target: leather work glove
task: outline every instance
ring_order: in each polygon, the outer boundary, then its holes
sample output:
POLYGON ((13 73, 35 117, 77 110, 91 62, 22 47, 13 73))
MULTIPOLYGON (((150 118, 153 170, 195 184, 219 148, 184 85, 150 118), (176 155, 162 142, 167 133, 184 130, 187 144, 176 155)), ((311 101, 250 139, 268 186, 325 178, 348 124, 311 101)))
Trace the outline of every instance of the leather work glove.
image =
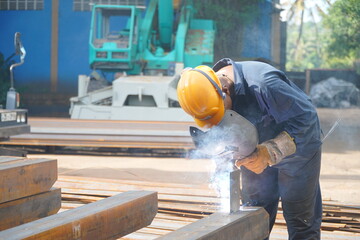
POLYGON ((283 131, 278 136, 273 139, 264 142, 256 147, 256 150, 249 156, 245 158, 236 160, 235 165, 238 169, 241 166, 243 166, 257 174, 262 173, 267 166, 272 166, 277 164, 281 162, 281 160, 290 155, 294 154, 296 151, 296 145, 293 139, 287 132, 283 131))
POLYGON ((270 157, 269 151, 268 150, 266 146, 260 144, 260 145, 257 146, 255 151, 249 156, 243 159, 240 159, 235 162, 235 166, 240 169, 240 166, 244 166, 248 169, 257 174, 259 174, 263 172, 265 168, 269 165, 270 157))

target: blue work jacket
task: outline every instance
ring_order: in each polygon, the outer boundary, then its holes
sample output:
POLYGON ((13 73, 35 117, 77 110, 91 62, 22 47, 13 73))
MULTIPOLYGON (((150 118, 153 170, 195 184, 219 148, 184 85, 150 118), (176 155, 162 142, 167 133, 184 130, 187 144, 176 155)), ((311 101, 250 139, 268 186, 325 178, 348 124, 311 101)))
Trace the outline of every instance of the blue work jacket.
POLYGON ((233 65, 234 77, 235 96, 232 96, 232 108, 255 125, 258 131, 260 143, 273 138, 277 136, 280 132, 285 131, 294 139, 297 148, 296 153, 285 158, 278 164, 274 166, 291 175, 302 174, 299 171, 303 166, 313 159, 313 157, 319 150, 321 146, 321 131, 318 116, 315 108, 308 96, 292 82, 288 79, 284 73, 268 64, 262 62, 252 61, 235 62, 228 58, 224 58, 217 62, 213 67, 215 72, 228 65, 233 65))

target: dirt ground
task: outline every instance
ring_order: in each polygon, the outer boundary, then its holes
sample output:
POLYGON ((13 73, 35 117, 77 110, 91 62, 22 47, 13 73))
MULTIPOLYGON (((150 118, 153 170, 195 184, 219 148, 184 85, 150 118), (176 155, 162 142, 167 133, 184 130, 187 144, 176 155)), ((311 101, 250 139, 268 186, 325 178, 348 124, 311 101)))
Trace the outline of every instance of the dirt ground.
MULTIPOLYGON (((204 159, 164 158, 146 158, 90 156, 54 155, 29 155, 30 158, 39 157, 54 158, 58 160, 59 174, 64 175, 95 177, 115 179, 123 179, 162 182, 201 184, 208 184, 213 168, 213 164, 210 160, 204 159)), ((333 200, 360 205, 360 151, 354 151, 343 153, 323 153, 322 159, 321 182, 321 186, 324 199, 333 200)))
MULTIPOLYGON (((214 167, 213 163, 209 160, 205 159, 171 158, 152 158, 130 157, 92 156, 52 155, 29 155, 29 157, 41 157, 54 158, 58 160, 59 174, 94 177, 151 181, 180 183, 203 184, 207 185, 214 167)), ((321 177, 320 176, 323 199, 340 201, 346 203, 360 205, 360 150, 359 146, 360 142, 360 109, 348 109, 344 110, 332 109, 318 109, 322 127, 325 135, 336 121, 341 119, 340 123, 324 142, 323 147, 321 177)))
POLYGON ((323 146, 321 179, 321 186, 324 198, 341 201, 347 203, 360 204, 360 120, 360 111, 359 107, 354 109, 318 109, 322 128, 325 135, 336 121, 340 121, 335 129, 325 140, 323 146))

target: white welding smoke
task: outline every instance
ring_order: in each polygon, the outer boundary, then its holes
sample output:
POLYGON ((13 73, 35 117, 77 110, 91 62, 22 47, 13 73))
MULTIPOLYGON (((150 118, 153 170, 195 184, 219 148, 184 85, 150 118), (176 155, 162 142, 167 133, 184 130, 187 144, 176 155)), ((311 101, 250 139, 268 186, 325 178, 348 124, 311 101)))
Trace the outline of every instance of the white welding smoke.
POLYGON ((229 128, 213 128, 212 130, 206 133, 206 138, 202 139, 202 143, 200 147, 196 150, 194 154, 198 156, 205 156, 212 160, 211 178, 210 176, 209 186, 216 191, 217 195, 221 199, 220 204, 220 211, 228 213, 230 212, 230 172, 234 171, 234 164, 232 160, 233 157, 231 151, 231 147, 229 150, 229 145, 228 141, 223 141, 229 138, 233 129, 229 128))
POLYGON ((213 188, 217 193, 217 194, 221 201, 220 202, 220 211, 222 212, 229 213, 230 211, 230 172, 233 171, 233 164, 229 161, 227 161, 224 159, 215 158, 211 160, 214 162, 215 166, 215 171, 214 171, 209 184, 211 188, 213 188))
MULTIPOLYGON (((230 172, 233 171, 234 165, 231 161, 224 158, 218 157, 210 158, 211 162, 211 166, 207 166, 207 170, 209 171, 209 187, 216 191, 217 195, 220 199, 219 211, 227 213, 231 212, 230 211, 230 172)), ((196 150, 191 154, 190 158, 209 158, 209 156, 205 155, 202 151, 196 150)))

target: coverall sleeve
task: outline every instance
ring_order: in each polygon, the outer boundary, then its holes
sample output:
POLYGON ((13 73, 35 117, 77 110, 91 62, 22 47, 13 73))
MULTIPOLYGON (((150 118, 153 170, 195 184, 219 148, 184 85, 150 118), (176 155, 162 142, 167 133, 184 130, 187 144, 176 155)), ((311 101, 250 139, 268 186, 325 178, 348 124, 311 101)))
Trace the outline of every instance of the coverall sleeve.
POLYGON ((293 137, 297 147, 297 153, 303 154, 307 151, 312 152, 312 148, 317 149, 320 143, 320 130, 316 110, 308 96, 293 84, 282 79, 276 74, 269 74, 264 76, 265 81, 259 87, 259 91, 257 96, 260 106, 262 106, 266 109, 267 113, 273 117, 277 124, 283 123, 284 129, 291 137, 293 137))

